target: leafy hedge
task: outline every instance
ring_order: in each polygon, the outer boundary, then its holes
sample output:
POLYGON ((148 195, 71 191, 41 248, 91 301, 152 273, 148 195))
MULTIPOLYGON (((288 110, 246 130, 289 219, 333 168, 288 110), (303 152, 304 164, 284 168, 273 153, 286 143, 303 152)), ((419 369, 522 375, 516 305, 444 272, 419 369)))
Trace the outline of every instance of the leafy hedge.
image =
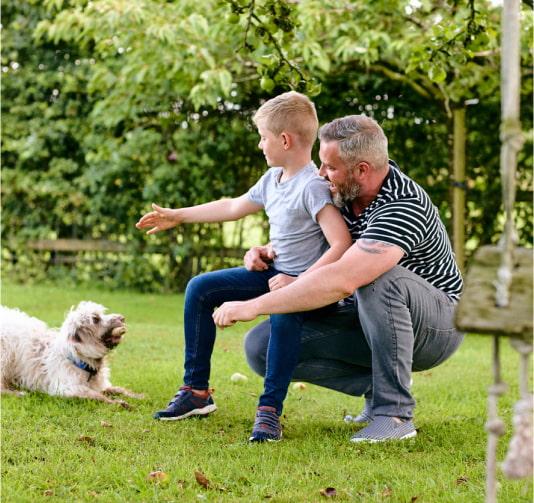
MULTIPOLYGON (((62 280, 102 282, 108 286, 153 290, 182 290, 191 275, 201 270, 240 263, 238 258, 225 257, 225 248, 240 248, 266 239, 266 221, 254 219, 238 226, 206 225, 183 226, 176 232, 147 237, 133 226, 152 201, 174 207, 191 205, 244 193, 266 168, 250 117, 261 100, 287 90, 286 83, 271 81, 268 93, 260 87, 259 79, 246 78, 232 84, 230 96, 201 107, 179 89, 192 83, 166 83, 164 70, 153 82, 145 76, 135 84, 135 98, 130 84, 119 79, 120 57, 105 57, 96 42, 50 37, 32 38, 40 22, 53 19, 53 14, 35 0, 3 3, 2 104, 2 231, 4 272, 27 282, 31 278, 55 277, 62 280), (51 266, 50 255, 28 249, 31 240, 60 238, 107 239, 127 244, 127 254, 82 254, 77 265, 69 268, 51 266)), ((450 194, 451 124, 443 104, 415 93, 410 83, 352 64, 341 63, 321 76, 322 92, 314 98, 322 122, 350 113, 371 113, 381 122, 389 138, 391 155, 403 169, 427 189, 447 224, 451 221, 450 194)), ((499 238, 500 185, 499 178, 499 95, 490 95, 468 109, 468 244, 471 249, 481 243, 494 242, 499 238)), ((532 204, 527 192, 532 190, 531 143, 521 152, 518 184, 528 197, 517 205, 521 243, 529 243, 532 235, 532 204)), ((524 130, 532 129, 531 78, 523 84, 524 130)), ((172 56, 163 42, 158 53, 145 56, 168 62, 172 56)), ((142 78, 132 70, 131 79, 142 78)))

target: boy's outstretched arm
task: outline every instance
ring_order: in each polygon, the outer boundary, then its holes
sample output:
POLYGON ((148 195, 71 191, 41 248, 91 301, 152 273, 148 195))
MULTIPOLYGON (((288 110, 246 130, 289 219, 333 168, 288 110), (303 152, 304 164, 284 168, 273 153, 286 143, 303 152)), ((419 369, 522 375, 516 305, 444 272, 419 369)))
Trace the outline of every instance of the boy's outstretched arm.
MULTIPOLYGON (((331 204, 328 204, 321 209, 317 215, 317 220, 330 246, 330 247, 317 261, 299 276, 305 275, 314 270, 325 265, 332 263, 338 260, 352 244, 352 240, 347 227, 338 209, 331 204)), ((269 280, 269 287, 272 292, 294 282, 297 278, 282 273, 275 276, 269 280)))
POLYGON ((149 228, 146 234, 153 234, 176 226, 183 223, 201 223, 231 221, 239 219, 247 215, 258 212, 264 207, 249 200, 247 193, 239 197, 228 199, 224 199, 190 207, 174 209, 161 207, 155 204, 152 204, 153 211, 145 214, 141 218, 136 224, 137 229, 142 229, 149 228))

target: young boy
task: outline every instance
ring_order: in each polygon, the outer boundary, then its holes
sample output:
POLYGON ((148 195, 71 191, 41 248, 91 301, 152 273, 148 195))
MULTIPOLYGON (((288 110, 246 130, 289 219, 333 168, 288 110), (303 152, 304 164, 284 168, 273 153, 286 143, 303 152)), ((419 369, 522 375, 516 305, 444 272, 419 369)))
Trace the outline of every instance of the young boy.
MULTIPOLYGON (((340 213, 332 204, 328 183, 320 177, 311 157, 311 151, 317 135, 318 121, 314 105, 306 96, 295 92, 288 92, 269 100, 259 108, 253 119, 260 135, 259 147, 262 151, 270 168, 247 193, 237 198, 220 200, 192 207, 176 209, 162 208, 153 203, 153 211, 143 216, 135 226, 148 229, 149 235, 183 223, 232 221, 264 209, 268 215, 270 227, 270 238, 275 254, 273 264, 266 271, 249 271, 242 267, 201 274, 190 281, 186 289, 184 315, 185 346, 184 383, 166 409, 155 413, 154 418, 162 420, 174 420, 196 415, 206 415, 216 410, 209 387, 210 364, 215 338, 215 327, 212 317, 214 309, 226 301, 237 300, 248 300, 290 283, 293 277, 337 260, 351 246, 351 238, 340 213)), ((281 430, 279 418, 292 374, 299 357, 301 328, 305 312, 271 316, 271 332, 267 357, 267 370, 250 441, 255 442, 281 440, 281 430)))

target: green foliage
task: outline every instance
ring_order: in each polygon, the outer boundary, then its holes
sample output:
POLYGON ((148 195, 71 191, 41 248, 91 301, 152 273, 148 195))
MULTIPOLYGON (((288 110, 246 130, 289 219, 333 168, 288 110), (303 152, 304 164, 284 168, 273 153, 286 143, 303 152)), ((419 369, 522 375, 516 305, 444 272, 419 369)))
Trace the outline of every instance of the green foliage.
MULTIPOLYGON (((101 61, 94 45, 81 43, 77 40, 59 41, 62 30, 54 31, 55 42, 42 38, 36 47, 31 36, 36 27, 49 24, 48 13, 29 2, 18 5, 3 6, 4 38, 4 70, 2 111, 3 127, 3 209, 2 236, 11 251, 3 269, 18 276, 22 263, 27 276, 41 277, 42 257, 27 253, 26 242, 41 238, 78 238, 109 239, 128 243, 133 255, 115 258, 103 266, 99 258, 83 256, 77 271, 66 271, 80 281, 91 276, 108 284, 146 289, 183 288, 194 269, 192 257, 208 255, 209 250, 221 248, 224 236, 221 226, 194 226, 179 232, 148 238, 134 228, 134 224, 152 201, 171 206, 185 206, 243 193, 259 176, 264 168, 264 162, 255 146, 257 140, 250 122, 251 111, 260 99, 252 92, 241 98, 239 88, 232 91, 239 105, 218 99, 217 106, 196 112, 192 103, 178 96, 172 99, 168 88, 147 87, 141 92, 137 81, 124 77, 125 86, 108 87, 119 81, 111 77, 123 62, 101 61), (137 104, 124 100, 125 96, 140 98, 137 104), (165 261, 145 251, 164 253, 165 261)), ((135 75, 138 67, 122 69, 135 75)), ((203 22, 195 17, 200 30, 203 22)))
MULTIPOLYGON (((257 397, 262 388, 262 380, 248 368, 242 350, 242 338, 249 324, 241 324, 218 333, 213 355, 212 378, 218 411, 206 419, 162 423, 152 420, 151 414, 166 404, 180 382, 183 345, 181 311, 184 303, 181 295, 151 295, 95 289, 36 286, 30 289, 3 281, 2 300, 5 305, 17 307, 58 327, 69 307, 81 300, 94 300, 125 316, 129 328, 124 341, 113 353, 111 363, 112 383, 146 394, 145 400, 131 400, 132 411, 87 400, 65 399, 33 392, 23 397, 2 396, 2 501, 103 501, 107 502, 176 501, 258 502, 267 501, 304 503, 324 501, 320 491, 331 486, 337 490, 335 501, 390 502, 430 501, 434 503, 470 503, 484 499, 486 433, 484 429, 487 391, 491 373, 491 337, 468 336, 456 354, 439 368, 414 374, 413 392, 418 403, 414 421, 419 431, 413 442, 356 446, 347 441, 357 428, 342 422, 344 414, 357 412, 364 401, 311 385, 304 390, 289 390, 283 417, 284 440, 278 444, 250 445, 246 441, 251 429, 257 397), (154 484, 146 478, 154 469, 168 473, 168 483, 154 484), (193 472, 201 470, 213 485, 207 489, 198 485, 193 472), (248 383, 232 384, 229 377, 237 371, 249 377, 248 383)), ((512 430, 512 407, 519 395, 517 383, 517 355, 508 344, 502 344, 502 378, 511 388, 499 401, 499 412, 506 425, 505 436, 499 440, 498 459, 503 460, 512 430)), ((508 503, 532 501, 532 481, 509 481, 498 471, 499 499, 508 503)))
POLYGON ((52 234, 63 234, 73 227, 83 226, 83 214, 87 209, 87 198, 79 191, 79 180, 83 176, 84 160, 79 146, 88 130, 84 119, 90 111, 90 105, 84 101, 84 93, 79 90, 84 88, 90 63, 78 52, 69 50, 63 45, 46 44, 38 51, 32 50, 31 33, 39 19, 45 15, 42 8, 27 2, 17 6, 12 3, 2 4, 2 18, 9 35, 3 29, 2 38, 3 47, 2 58, 3 77, 2 82, 3 99, 2 104, 2 182, 3 202, 11 237, 32 238, 52 234))
MULTIPOLYGON (((168 2, 148 0, 45 1, 28 0, 2 4, 2 91, 2 177, 4 270, 14 275, 40 278, 48 257, 28 253, 27 241, 45 238, 111 239, 127 244, 129 252, 121 256, 81 256, 79 267, 61 272, 49 267, 47 274, 78 281, 88 277, 108 285, 147 289, 182 289, 192 273, 219 265, 228 241, 221 225, 196 225, 148 238, 133 226, 153 201, 168 206, 190 205, 244 193, 266 168, 250 118, 262 100, 293 87, 315 96, 321 122, 349 113, 373 114, 383 125, 390 140, 391 157, 426 188, 446 221, 450 221, 451 107, 477 103, 467 108, 468 134, 468 246, 497 240, 500 232, 499 130, 498 38, 499 9, 489 2, 381 0, 377 2, 254 0, 216 0, 168 2)), ((532 234, 532 155, 528 144, 519 157, 518 185, 522 200, 517 205, 521 244, 530 243, 532 234)), ((532 12, 522 13, 523 66, 522 111, 524 131, 532 131, 532 59, 529 48, 532 31, 532 12)), ((256 222, 237 228, 231 246, 242 247, 251 226, 265 228, 256 222)))

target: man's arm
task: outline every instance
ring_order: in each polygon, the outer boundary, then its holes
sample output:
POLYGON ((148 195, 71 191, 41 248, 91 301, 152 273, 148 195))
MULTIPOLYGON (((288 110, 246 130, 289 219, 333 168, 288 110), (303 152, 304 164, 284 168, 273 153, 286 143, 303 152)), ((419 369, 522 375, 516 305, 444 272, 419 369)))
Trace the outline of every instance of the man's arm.
POLYGON ((227 302, 214 312, 213 318, 216 324, 220 327, 230 326, 237 321, 245 321, 252 320, 262 314, 279 314, 312 310, 332 303, 352 294, 358 288, 368 284, 395 266, 402 257, 404 253, 402 249, 394 245, 372 240, 360 239, 353 244, 338 261, 327 265, 298 278, 294 283, 251 300, 243 302, 227 302))
MULTIPOLYGON (((340 212, 331 204, 326 204, 317 214, 317 221, 330 247, 318 260, 303 273, 300 276, 306 275, 324 265, 334 262, 340 258, 343 254, 352 244, 352 239, 340 212)), ((296 281, 297 277, 287 275, 280 273, 269 280, 268 284, 271 291, 284 287, 296 281)))
POLYGON ((147 234, 153 234, 157 232, 171 228, 183 223, 204 223, 230 221, 237 220, 247 215, 257 212, 263 208, 261 205, 254 203, 249 199, 247 193, 237 198, 224 199, 190 207, 174 209, 161 207, 157 205, 153 204, 153 211, 146 214, 137 222, 136 226, 138 229, 149 228, 147 234))

